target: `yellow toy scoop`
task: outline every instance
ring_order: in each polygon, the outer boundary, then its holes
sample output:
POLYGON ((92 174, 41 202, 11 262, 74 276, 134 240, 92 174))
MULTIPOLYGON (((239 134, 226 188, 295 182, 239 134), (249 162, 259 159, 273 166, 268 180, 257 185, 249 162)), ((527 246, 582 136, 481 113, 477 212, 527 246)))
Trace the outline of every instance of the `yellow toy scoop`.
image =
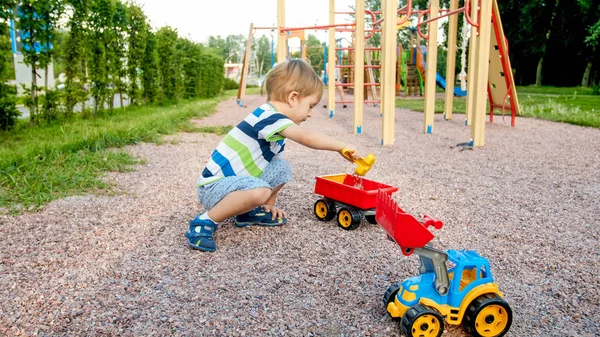
POLYGON ((370 153, 363 158, 359 158, 355 159, 351 157, 351 151, 348 149, 343 149, 342 152, 343 156, 357 164, 358 166, 353 173, 359 176, 364 176, 370 169, 373 165, 375 163, 376 159, 374 155, 370 153))

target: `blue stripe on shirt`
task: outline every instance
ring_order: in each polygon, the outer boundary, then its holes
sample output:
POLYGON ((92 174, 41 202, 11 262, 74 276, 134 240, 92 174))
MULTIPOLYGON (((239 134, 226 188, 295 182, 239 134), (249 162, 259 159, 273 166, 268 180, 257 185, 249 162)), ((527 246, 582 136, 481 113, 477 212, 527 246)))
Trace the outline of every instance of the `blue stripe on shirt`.
MULTIPOLYGON (((260 147, 260 151, 265 159, 270 162, 273 157, 276 154, 271 151, 271 143, 263 139, 258 139, 258 133, 256 129, 252 127, 249 123, 243 121, 238 124, 237 128, 245 134, 257 141, 260 147)), ((281 145, 281 144, 278 140, 278 144, 281 145)))
POLYGON ((288 119, 286 116, 280 113, 276 113, 262 120, 254 125, 255 129, 257 130, 261 130, 268 126, 270 126, 283 119, 288 119))
POLYGON ((212 155, 212 159, 220 168, 221 166, 221 171, 223 172, 224 176, 232 176, 236 175, 228 159, 221 154, 221 153, 216 150, 215 150, 212 155))
POLYGON ((264 110, 259 107, 260 108, 255 109, 252 114, 257 117, 261 117, 259 116, 266 110, 264 110))
POLYGON ((212 177, 214 176, 212 172, 206 168, 205 168, 202 173, 202 177, 207 178, 212 177))

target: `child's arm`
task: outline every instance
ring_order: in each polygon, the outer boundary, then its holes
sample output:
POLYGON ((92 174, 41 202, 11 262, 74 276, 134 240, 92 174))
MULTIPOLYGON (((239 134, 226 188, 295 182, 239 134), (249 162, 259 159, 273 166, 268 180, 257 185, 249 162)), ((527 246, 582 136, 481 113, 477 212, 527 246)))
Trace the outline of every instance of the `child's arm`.
POLYGON ((358 154, 354 146, 345 143, 322 133, 295 125, 293 125, 279 132, 280 135, 286 138, 294 141, 300 144, 313 149, 321 150, 336 151, 346 159, 351 161, 342 154, 342 150, 346 149, 350 152, 353 159, 359 158, 358 154))

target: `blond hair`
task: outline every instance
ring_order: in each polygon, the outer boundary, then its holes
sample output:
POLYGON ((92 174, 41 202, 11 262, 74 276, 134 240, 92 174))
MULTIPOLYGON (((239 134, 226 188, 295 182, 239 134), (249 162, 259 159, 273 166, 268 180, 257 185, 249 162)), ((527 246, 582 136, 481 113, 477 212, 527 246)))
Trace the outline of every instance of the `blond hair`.
POLYGON ((300 98, 308 97, 316 93, 319 95, 319 101, 321 100, 323 92, 323 83, 319 77, 308 63, 301 59, 291 59, 277 65, 269 71, 264 82, 266 87, 267 97, 268 101, 286 102, 289 94, 293 91, 298 92, 300 98))

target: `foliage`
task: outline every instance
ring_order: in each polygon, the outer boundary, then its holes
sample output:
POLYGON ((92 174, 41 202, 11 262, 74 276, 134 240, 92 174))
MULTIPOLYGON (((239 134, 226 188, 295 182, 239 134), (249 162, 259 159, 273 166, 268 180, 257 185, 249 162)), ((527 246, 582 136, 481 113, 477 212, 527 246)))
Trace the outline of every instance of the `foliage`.
POLYGON ((589 36, 586 37, 585 42, 586 43, 590 45, 592 47, 597 47, 600 43, 600 18, 594 25, 589 28, 589 36))
POLYGON ((153 32, 149 31, 147 35, 146 43, 141 70, 142 72, 141 76, 143 91, 143 98, 148 102, 158 102, 161 87, 158 86, 158 65, 157 42, 156 36, 153 32))
POLYGON ((309 34, 306 40, 306 56, 313 69, 317 74, 321 74, 322 71, 324 71, 325 63, 323 59, 324 55, 324 47, 320 40, 316 36, 309 34))
POLYGON ((12 62, 9 62, 9 57, 12 59, 12 53, 10 53, 11 46, 8 37, 8 25, 6 21, 10 16, 11 11, 14 6, 14 2, 10 1, 2 1, 0 8, 0 131, 10 130, 14 125, 19 113, 15 106, 16 97, 15 96, 16 88, 5 83, 9 76, 10 72, 9 70, 12 66, 12 62))
POLYGON ((208 39, 208 47, 219 51, 221 56, 226 63, 242 63, 245 47, 245 43, 246 39, 244 35, 238 34, 240 35, 229 35, 224 39, 219 36, 210 36, 208 39))
POLYGON ((223 86, 224 77, 223 70, 224 64, 222 59, 218 56, 208 53, 203 53, 200 60, 201 71, 200 74, 200 98, 209 98, 217 96, 220 93, 223 86))
POLYGON ((65 68, 66 81, 65 84, 65 113, 68 117, 73 114, 75 105, 79 103, 84 104, 88 96, 84 86, 87 81, 86 71, 88 59, 88 31, 85 24, 88 19, 90 5, 90 0, 70 0, 69 3, 71 7, 71 17, 68 24, 69 30, 67 40, 68 47, 64 48, 65 52, 64 57, 66 61, 65 68))
POLYGON ((16 108, 16 99, 15 95, 16 91, 16 87, 0 82, 0 131, 4 131, 12 129, 20 113, 16 108))
POLYGON ((198 44, 186 39, 180 39, 181 53, 183 56, 182 67, 184 82, 184 90, 183 97, 188 99, 199 97, 200 93, 200 78, 201 70, 200 66, 202 51, 202 45, 198 44))
POLYGON ((148 35, 149 28, 146 17, 141 8, 130 3, 127 8, 127 30, 128 36, 127 59, 127 72, 129 83, 127 91, 131 105, 138 104, 142 94, 140 86, 144 57, 148 35))
POLYGON ((89 39, 89 71, 91 83, 91 94, 94 99, 94 114, 103 111, 106 103, 111 95, 112 90, 108 87, 112 84, 109 78, 111 71, 111 62, 113 58, 112 49, 113 38, 112 37, 114 8, 112 0, 92 0, 91 13, 89 24, 90 28, 89 39))
POLYGON ((45 89, 44 93, 40 98, 41 107, 44 112, 42 116, 45 121, 48 122, 55 120, 62 114, 62 108, 60 104, 62 99, 62 93, 57 89, 45 89))
POLYGON ((271 52, 271 42, 265 35, 253 40, 253 48, 256 52, 256 56, 253 60, 253 62, 256 62, 257 75, 261 76, 267 73, 271 68, 272 53, 271 52))
POLYGON ((157 40, 158 68, 158 78, 162 91, 162 95, 159 100, 164 101, 166 100, 171 101, 178 99, 177 84, 177 78, 178 74, 175 62, 176 55, 177 31, 167 26, 159 29, 156 34, 157 40))
POLYGON ((55 123, 41 126, 35 129, 29 128, 0 135, 0 208, 5 207, 12 210, 36 208, 58 198, 109 189, 101 176, 107 171, 125 171, 138 161, 125 153, 106 150, 112 147, 119 147, 144 141, 159 142, 161 135, 169 134, 181 129, 192 131, 197 130, 190 125, 189 119, 194 116, 207 116, 212 112, 217 100, 202 100, 181 104, 166 108, 156 107, 129 107, 117 114, 103 117, 99 116, 89 119, 84 119, 77 115, 61 124, 55 123))
POLYGON ((120 106, 123 107, 124 94, 126 90, 126 84, 127 68, 125 67, 127 24, 127 20, 126 7, 119 1, 115 1, 112 22, 112 30, 109 35, 111 43, 110 42, 109 64, 111 83, 115 89, 111 92, 109 106, 110 104, 111 111, 114 105, 114 94, 119 92, 120 106))
POLYGON ((28 106, 30 113, 30 120, 32 124, 37 124, 37 103, 38 99, 36 90, 37 86, 37 68, 40 62, 40 57, 36 49, 40 46, 38 41, 37 32, 42 31, 43 22, 36 17, 37 13, 41 12, 43 3, 31 0, 23 0, 20 5, 18 11, 17 27, 21 33, 21 40, 22 46, 21 51, 23 55, 23 61, 32 68, 32 81, 29 89, 30 97, 28 106))
POLYGON ((239 88, 239 84, 234 80, 229 78, 224 78, 223 87, 224 90, 236 90, 239 88))

